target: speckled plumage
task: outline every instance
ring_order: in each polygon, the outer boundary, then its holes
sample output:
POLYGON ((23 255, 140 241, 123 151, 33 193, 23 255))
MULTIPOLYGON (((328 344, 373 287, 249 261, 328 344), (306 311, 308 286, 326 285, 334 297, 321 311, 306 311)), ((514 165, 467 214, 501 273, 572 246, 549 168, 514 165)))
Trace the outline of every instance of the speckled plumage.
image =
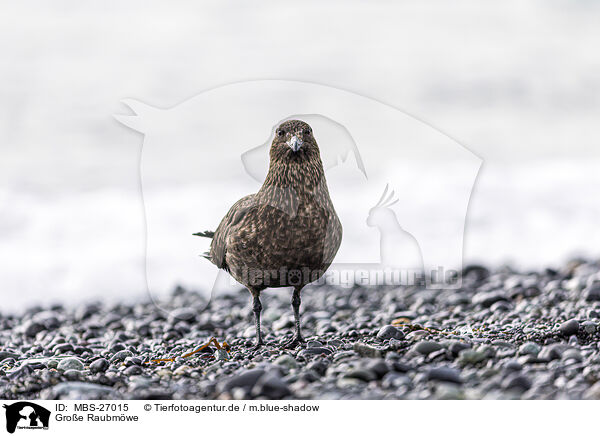
MULTIPOLYGON (((300 291, 303 286, 321 277, 330 265, 341 243, 342 227, 330 198, 318 146, 309 125, 299 120, 290 120, 283 123, 277 128, 270 150, 270 164, 267 176, 260 190, 241 199, 232 206, 214 233, 208 257, 218 267, 226 270, 238 281, 247 287, 254 298, 254 309, 258 325, 260 312, 260 292, 268 287, 281 287, 294 286, 294 296, 292 300, 297 323, 297 329, 294 344, 301 340, 297 310, 300 304, 300 291)), ((257 331, 257 344, 261 343, 260 331, 257 331)), ((198 235, 209 236, 210 232, 198 235)))

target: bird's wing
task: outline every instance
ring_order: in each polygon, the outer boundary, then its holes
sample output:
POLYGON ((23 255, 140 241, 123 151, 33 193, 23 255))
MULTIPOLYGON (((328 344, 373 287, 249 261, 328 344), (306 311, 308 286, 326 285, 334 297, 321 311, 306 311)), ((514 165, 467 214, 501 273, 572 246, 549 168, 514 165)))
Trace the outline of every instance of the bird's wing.
POLYGON ((227 248, 226 244, 227 238, 235 226, 240 223, 244 216, 254 207, 255 203, 254 199, 255 194, 244 197, 239 200, 232 206, 215 231, 212 241, 210 251, 210 259, 214 264, 220 268, 227 270, 228 267, 225 261, 225 256, 227 248))

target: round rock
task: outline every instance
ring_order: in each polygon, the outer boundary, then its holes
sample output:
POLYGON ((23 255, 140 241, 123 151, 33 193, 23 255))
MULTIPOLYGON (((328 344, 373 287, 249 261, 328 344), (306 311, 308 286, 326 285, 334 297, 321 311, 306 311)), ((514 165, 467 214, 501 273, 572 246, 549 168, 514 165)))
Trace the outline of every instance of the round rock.
POLYGON ((62 371, 75 370, 80 371, 84 369, 84 366, 82 362, 78 359, 73 357, 74 358, 67 358, 60 361, 57 367, 57 369, 62 371))
POLYGON ((418 343, 412 348, 417 352, 421 354, 426 355, 427 355, 433 352, 441 350, 443 347, 439 343, 432 341, 423 341, 418 343))
POLYGON ((107 368, 108 370, 109 364, 108 360, 101 358, 96 360, 90 364, 90 371, 93 373, 100 373, 106 371, 107 368))
POLYGON ((562 335, 567 336, 576 335, 579 330, 579 323, 576 319, 573 319, 566 321, 560 325, 559 330, 562 335))
POLYGON ((404 338, 403 332, 396 327, 392 325, 386 325, 380 329, 377 335, 377 339, 384 340, 393 339, 400 340, 404 338))

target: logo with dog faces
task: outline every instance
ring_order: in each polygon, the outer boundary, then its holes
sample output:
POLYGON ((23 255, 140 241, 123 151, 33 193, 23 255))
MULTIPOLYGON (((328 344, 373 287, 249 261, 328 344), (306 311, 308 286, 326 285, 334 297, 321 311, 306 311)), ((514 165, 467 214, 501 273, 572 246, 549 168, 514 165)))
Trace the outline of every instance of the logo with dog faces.
POLYGON ((36 430, 40 429, 47 430, 49 427, 49 423, 51 412, 45 408, 32 402, 25 401, 21 401, 8 405, 4 405, 6 421, 6 428, 7 432, 12 434, 17 430, 36 430))

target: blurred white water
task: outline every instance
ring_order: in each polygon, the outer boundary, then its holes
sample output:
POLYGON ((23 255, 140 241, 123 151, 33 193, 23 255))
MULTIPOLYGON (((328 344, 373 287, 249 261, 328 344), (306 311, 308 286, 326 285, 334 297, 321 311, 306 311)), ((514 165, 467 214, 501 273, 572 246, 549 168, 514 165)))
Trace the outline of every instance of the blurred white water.
MULTIPOLYGON (((2 285, 7 297, 3 304, 4 309, 14 309, 37 302, 60 301, 74 302, 94 298, 118 299, 147 296, 144 271, 145 237, 144 213, 139 191, 112 188, 84 193, 53 196, 20 192, 0 191, 2 209, 9 211, 0 218, 0 228, 4 236, 0 241, 2 285)), ((598 256, 600 237, 597 227, 600 206, 596 200, 600 179, 594 164, 550 162, 544 165, 483 169, 473 197, 465 231, 464 259, 466 263, 475 262, 496 265, 507 262, 520 269, 535 268, 556 265, 573 255, 598 256)), ((162 191, 158 197, 166 210, 175 209, 203 188, 199 186, 176 186, 162 191)), ((152 267, 156 274, 164 273, 164 283, 173 286, 177 283, 168 273, 174 268, 168 255, 152 267)), ((182 228, 210 228, 212 223, 197 223, 193 217, 178 216, 173 224, 182 228)), ((438 209, 413 208, 410 213, 427 219, 444 213, 444 204, 438 209)), ((228 208, 222 202, 226 187, 214 193, 214 201, 209 207, 228 208)), ((335 204, 338 209, 353 208, 353 197, 338 197, 335 204)), ((205 260, 197 257, 198 272, 210 274, 215 268, 205 260)), ((207 242, 198 240, 198 254, 205 250, 207 242)), ((362 245, 348 248, 361 251, 362 245)))
MULTIPOLYGON (((308 3, 293 14, 280 3, 238 4, 232 9, 217 4, 167 5, 157 2, 69 2, 63 8, 41 2, 32 9, 20 2, 0 5, 0 48, 3 55, 0 94, 0 282, 4 298, 0 310, 15 310, 31 304, 52 301, 74 302, 95 298, 114 299, 144 295, 146 287, 144 271, 145 223, 139 176, 141 136, 118 124, 111 115, 127 112, 118 102, 130 96, 160 107, 170 107, 218 85, 253 79, 282 78, 319 83, 362 94, 402 109, 455 138, 484 160, 471 202, 465 233, 464 260, 495 265, 508 262, 521 269, 555 265, 575 254, 597 257, 600 253, 599 211, 600 120, 600 6, 592 1, 534 1, 482 2, 390 2, 384 6, 348 2, 308 3), (290 20, 305 23, 302 32, 288 32, 290 20)), ((167 180, 158 188, 165 210, 193 195, 200 187, 167 180)), ((417 205, 407 210, 425 222, 446 213, 443 201, 438 210, 417 205)), ((195 218, 180 215, 176 224, 201 230, 215 224, 190 222, 195 218)), ((352 197, 336 196, 336 207, 352 208, 352 197)), ((216 192, 211 207, 224 209, 221 192, 216 192)))

